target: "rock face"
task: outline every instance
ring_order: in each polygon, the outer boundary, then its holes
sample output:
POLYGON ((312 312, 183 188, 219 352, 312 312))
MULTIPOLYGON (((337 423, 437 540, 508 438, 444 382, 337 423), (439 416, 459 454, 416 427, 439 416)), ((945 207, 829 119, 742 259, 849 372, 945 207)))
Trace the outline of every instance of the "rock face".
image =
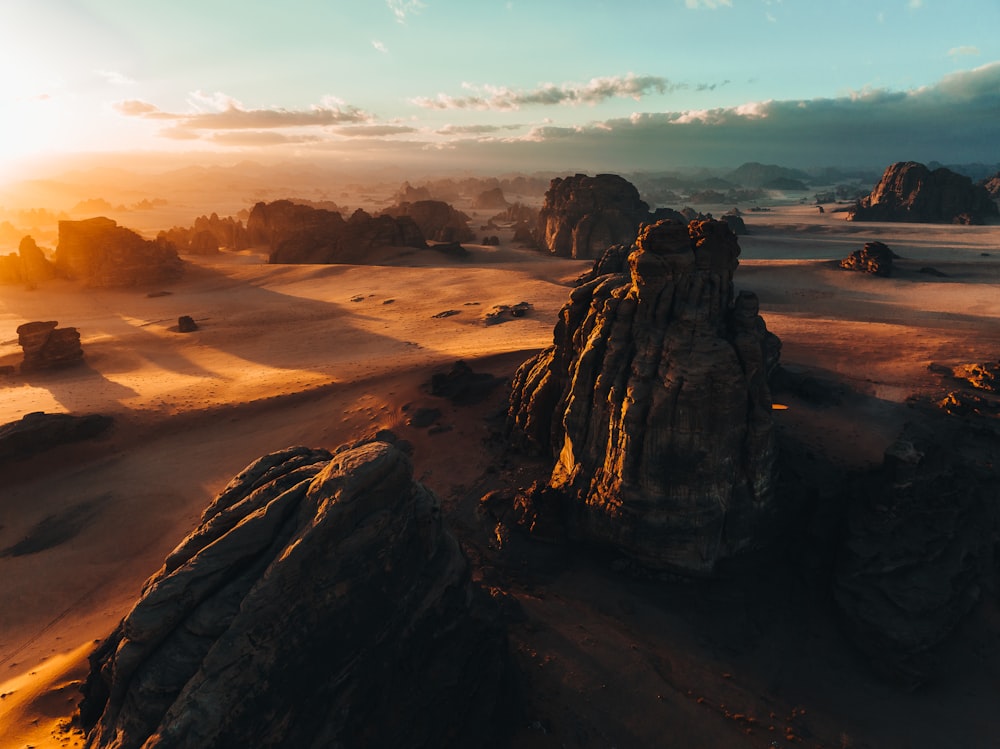
POLYGON ((40 370, 66 367, 82 362, 83 352, 80 342, 80 335, 77 329, 72 327, 59 329, 57 321, 38 321, 23 324, 17 328, 18 342, 22 348, 24 357, 20 370, 26 373, 40 370))
POLYGON ((839 557, 833 591, 849 635, 882 672, 913 687, 933 676, 938 664, 935 648, 949 637, 979 598, 984 587, 995 589, 997 569, 994 560, 998 515, 995 465, 1000 456, 1000 431, 971 427, 968 420, 943 416, 928 423, 911 422, 886 452, 881 470, 857 485, 849 504, 847 536, 839 557))
POLYGON ((496 744, 504 735, 497 718, 509 703, 503 691, 508 682, 506 637, 492 598, 470 582, 467 563, 454 538, 442 528, 438 499, 414 480, 407 456, 390 444, 374 442, 330 452, 295 447, 260 458, 235 477, 204 513, 200 525, 167 558, 163 567, 146 583, 139 601, 93 655, 79 715, 91 749, 266 747, 458 747, 496 744))
POLYGON ((201 255, 215 254, 223 247, 237 251, 245 249, 251 246, 248 232, 240 220, 231 217, 221 218, 215 213, 210 215, 198 217, 191 228, 174 227, 168 231, 159 233, 158 238, 171 243, 182 253, 201 255))
POLYGON ((971 183, 971 179, 942 167, 932 171, 922 164, 915 162, 897 162, 887 168, 879 182, 869 195, 862 198, 847 217, 852 221, 899 221, 945 223, 982 223, 985 218, 997 216, 1000 212, 984 186, 971 183))
POLYGON ((398 218, 408 217, 414 221, 425 239, 437 242, 475 242, 475 234, 468 225, 469 217, 445 202, 437 200, 419 200, 414 202, 404 202, 384 210, 381 214, 398 218))
POLYGON ((269 263, 317 263, 364 262, 367 252, 375 247, 384 246, 425 248, 426 243, 422 234, 414 221, 409 217, 373 216, 359 209, 345 221, 339 212, 297 204, 287 200, 268 203, 257 203, 246 222, 251 244, 268 246, 271 250, 269 263))
POLYGON ((114 421, 111 417, 98 414, 79 416, 61 413, 34 412, 24 415, 21 420, 0 425, 0 461, 41 452, 61 444, 92 438, 108 429, 114 421))
POLYGON ((26 236, 20 241, 18 253, 0 257, 0 283, 22 283, 33 285, 53 277, 55 273, 54 265, 49 261, 32 237, 26 236))
POLYGON ((55 257, 56 272, 66 277, 82 279, 89 287, 123 287, 152 284, 176 279, 182 273, 183 265, 174 247, 168 243, 148 241, 130 229, 119 227, 115 221, 102 217, 78 221, 59 221, 59 240, 55 257))
POLYGON ((723 221, 700 221, 686 225, 665 220, 644 228, 628 261, 629 275, 603 275, 576 288, 559 314, 553 345, 522 365, 514 378, 507 424, 516 446, 556 458, 548 486, 567 496, 567 521, 571 535, 613 546, 647 566, 700 575, 712 574, 722 561, 764 544, 774 532, 779 509, 774 493, 775 442, 767 374, 777 364, 780 342, 765 329, 754 294, 745 291, 734 297, 733 277, 740 249, 736 238, 723 221))
POLYGON ((538 216, 534 239, 537 246, 559 256, 586 259, 597 257, 611 244, 633 244, 641 224, 650 220, 649 206, 641 199, 635 186, 618 175, 602 174, 592 177, 581 173, 570 177, 553 179, 538 216))
POLYGON ((852 270, 884 277, 888 277, 892 275, 893 260, 897 255, 884 243, 878 241, 866 242, 861 250, 854 251, 846 258, 840 261, 839 266, 844 269, 852 270))

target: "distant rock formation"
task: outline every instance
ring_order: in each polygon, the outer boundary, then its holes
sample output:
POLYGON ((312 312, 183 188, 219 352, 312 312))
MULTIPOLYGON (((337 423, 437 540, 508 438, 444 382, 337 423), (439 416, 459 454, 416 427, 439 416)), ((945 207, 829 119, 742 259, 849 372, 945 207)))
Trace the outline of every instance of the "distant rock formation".
POLYGON ((198 217, 191 228, 175 227, 159 234, 158 238, 173 243, 180 253, 202 255, 218 253, 221 247, 237 251, 244 250, 251 246, 249 234, 241 221, 232 217, 220 218, 215 212, 210 215, 198 217))
POLYGON ((468 224, 470 217, 445 202, 437 200, 420 200, 413 202, 404 202, 384 210, 379 214, 398 218, 407 217, 413 220, 419 228, 424 238, 429 241, 442 242, 475 242, 475 234, 468 224))
POLYGON ((477 195, 472 202, 472 207, 481 210, 507 209, 508 203, 501 187, 496 187, 485 190, 477 195))
POLYGON ((509 206, 504 210, 492 216, 489 221, 495 224, 517 224, 526 223, 533 227, 537 224, 539 211, 536 209, 518 202, 509 206))
POLYGON ((137 233, 124 227, 119 227, 115 221, 104 217, 98 217, 85 220, 59 222, 59 240, 55 255, 56 272, 63 276, 82 280, 86 285, 94 287, 124 287, 153 284, 176 279, 183 272, 183 264, 173 246, 168 243, 145 240, 137 233))
POLYGON ((107 430, 113 422, 112 417, 98 414, 79 416, 61 413, 34 412, 25 415, 18 421, 0 425, 0 461, 15 458, 19 458, 45 451, 59 445, 92 438, 107 430))
POLYGON ((748 231, 744 219, 739 213, 733 212, 727 212, 721 216, 721 220, 725 221, 734 234, 741 236, 748 234, 748 231))
POLYGON ((942 167, 932 171, 922 164, 915 162, 898 162, 888 167, 879 182, 869 195, 860 199, 857 204, 848 214, 848 219, 856 221, 898 221, 965 224, 982 223, 985 218, 998 216, 1000 210, 982 185, 973 184, 970 178, 942 167))
POLYGON ((883 465, 873 475, 855 483, 849 503, 847 534, 839 555, 834 585, 835 598, 849 636, 882 673, 912 688, 934 676, 940 664, 936 648, 952 635, 986 589, 996 590, 998 570, 994 559, 998 518, 996 468, 1000 455, 1000 430, 989 430, 956 416, 908 423, 896 441, 886 450, 883 465))
POLYGON ((50 262, 31 236, 26 236, 21 239, 17 254, 10 254, 0 257, 0 283, 21 283, 29 285, 33 285, 51 278, 55 275, 54 263, 50 262))
POLYGON ((850 255, 839 262, 840 267, 847 270, 852 270, 888 278, 892 273, 893 261, 897 256, 887 245, 878 241, 866 242, 861 250, 855 250, 850 255))
POLYGON ((986 179, 982 180, 979 184, 985 188, 987 192, 993 200, 1000 200, 1000 171, 998 173, 986 179))
POLYGON ((779 189, 807 189, 807 184, 810 180, 809 175, 802 171, 771 164, 764 164, 757 162, 747 162, 725 176, 730 183, 752 188, 779 189))
POLYGON ((80 341, 80 335, 76 327, 58 328, 57 321, 39 321, 21 324, 16 330, 19 344, 22 348, 24 357, 20 370, 25 373, 48 369, 62 368, 80 363, 84 356, 80 341))
POLYGON ((79 715, 90 749, 137 747, 447 747, 494 746, 502 742, 510 724, 510 672, 505 631, 494 599, 470 581, 468 564, 455 539, 443 528, 438 498, 414 480, 406 454, 386 442, 370 442, 331 452, 298 447, 264 456, 239 473, 205 511, 200 524, 167 558, 162 568, 146 582, 139 600, 114 631, 93 653, 79 715))
POLYGON ((583 174, 577 174, 571 177, 553 179, 538 216, 534 239, 537 246, 555 255, 581 259, 591 259, 598 256, 611 244, 633 244, 641 224, 650 220, 649 205, 641 200, 636 187, 620 176, 612 174, 599 174, 593 177, 583 174))
POLYGON ((266 246, 270 248, 269 263, 311 263, 364 262, 369 249, 382 246, 425 248, 426 243, 423 235, 411 217, 396 218, 386 215, 372 216, 359 208, 345 221, 339 212, 297 204, 286 199, 269 203, 256 203, 247 221, 247 229, 251 243, 255 246, 266 246))
POLYGON ((628 260, 629 275, 601 275, 573 290, 554 329, 554 344, 523 364, 514 377, 507 423, 513 443, 526 451, 552 455, 556 461, 547 487, 566 496, 566 519, 570 535, 612 546, 644 565, 698 575, 710 575, 726 560, 767 543, 778 530, 779 509, 774 490, 773 470, 776 455, 768 374, 777 364, 781 344, 760 319, 756 296, 746 291, 734 296, 733 276, 741 248, 725 222, 713 221, 681 223, 663 221, 644 227, 628 260))

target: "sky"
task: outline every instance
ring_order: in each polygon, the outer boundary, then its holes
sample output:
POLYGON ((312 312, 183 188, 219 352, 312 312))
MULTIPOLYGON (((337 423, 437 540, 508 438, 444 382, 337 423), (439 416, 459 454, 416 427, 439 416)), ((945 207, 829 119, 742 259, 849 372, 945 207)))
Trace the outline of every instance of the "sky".
POLYGON ((284 0, 280 3, 225 0, 0 0, 0 178, 75 154, 91 154, 110 162, 166 153, 169 162, 294 158, 354 165, 391 164, 487 171, 667 169, 694 166, 735 166, 751 160, 799 167, 884 165, 899 160, 997 163, 1000 156, 1000 0, 444 0, 284 0))

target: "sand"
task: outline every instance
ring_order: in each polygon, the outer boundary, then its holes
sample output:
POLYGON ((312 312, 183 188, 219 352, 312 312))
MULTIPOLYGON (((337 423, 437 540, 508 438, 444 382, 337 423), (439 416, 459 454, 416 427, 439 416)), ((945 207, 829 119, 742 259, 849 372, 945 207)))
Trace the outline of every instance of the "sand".
MULTIPOLYGON (((26 538, 36 540, 37 552, 0 559, 0 747, 81 746, 81 737, 66 729, 89 650, 127 611, 143 582, 193 525, 214 494, 240 469, 261 454, 293 444, 333 447, 388 427, 413 443, 416 475, 441 496, 456 523, 472 527, 471 505, 491 481, 487 468, 498 453, 490 439, 503 404, 502 388, 484 403, 459 408, 427 393, 429 376, 464 358, 476 369, 509 378, 519 362, 551 342, 552 327, 574 279, 590 263, 555 259, 513 247, 505 231, 500 248, 474 247, 472 257, 458 262, 437 253, 386 249, 365 266, 267 266, 254 251, 191 259, 184 279, 156 290, 83 290, 68 281, 53 281, 34 290, 0 287, 0 366, 20 361, 14 330, 25 321, 51 319, 80 330, 86 359, 77 369, 0 380, 0 424, 37 410, 112 414, 117 422, 110 435, 0 467, 0 553, 26 538), (407 414, 419 406, 441 407, 448 430, 435 434, 406 425, 407 414), (533 304, 530 315, 487 327, 482 317, 494 304, 533 304), (187 335, 175 331, 179 315, 191 315, 201 328, 187 335)), ((955 664, 940 686, 906 695, 877 681, 827 620, 786 621, 766 605, 790 580, 775 580, 754 588, 754 601, 721 591, 638 581, 612 571, 602 558, 526 548, 534 573, 507 580, 528 618, 512 631, 512 642, 537 697, 518 732, 518 746, 768 746, 771 741, 828 747, 970 746, 1000 729, 992 704, 998 653, 979 658, 981 632, 975 628, 954 652, 955 664), (785 741, 788 724, 804 742, 785 741)), ((782 361, 846 382, 867 398, 852 407, 822 410, 791 400, 777 420, 847 467, 876 463, 901 423, 899 404, 914 392, 936 392, 944 385, 927 364, 995 360, 1000 353, 1000 228, 845 223, 842 216, 796 205, 750 215, 736 286, 757 291, 766 323, 783 341, 782 361), (830 262, 877 238, 903 256, 898 277, 883 280, 837 270, 830 262), (943 279, 918 272, 926 265, 948 274, 943 279)))

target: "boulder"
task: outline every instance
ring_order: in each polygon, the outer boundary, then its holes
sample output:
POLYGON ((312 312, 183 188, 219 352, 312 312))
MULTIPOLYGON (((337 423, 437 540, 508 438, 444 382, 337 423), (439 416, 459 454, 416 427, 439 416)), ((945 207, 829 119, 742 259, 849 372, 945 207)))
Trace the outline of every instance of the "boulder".
POLYGON ((844 269, 856 271, 884 277, 889 277, 892 273, 893 261, 897 256, 887 245, 878 241, 866 242, 861 250, 853 251, 850 255, 839 262, 839 266, 844 269))
POLYGON ((97 436, 108 429, 113 422, 112 417, 98 414, 79 416, 62 413, 33 412, 25 415, 18 421, 8 423, 0 426, 0 461, 36 454, 62 444, 84 440, 97 436))
POLYGON ((620 176, 612 174, 599 174, 593 177, 583 174, 577 174, 571 177, 553 179, 538 216, 534 237, 536 245, 555 255, 583 259, 592 259, 598 256, 609 246, 615 244, 633 244, 641 224, 650 220, 649 206, 641 200, 636 187, 620 176))
POLYGON ((614 547, 645 566, 695 575, 711 575, 724 561, 764 545, 777 533, 782 512, 774 491, 775 440, 767 375, 776 366, 781 342, 767 330, 752 292, 734 293, 733 276, 741 248, 727 224, 717 221, 682 223, 663 221, 644 227, 628 260, 628 273, 599 276, 573 290, 555 325, 553 345, 523 364, 514 376, 507 425, 512 442, 525 451, 551 455, 555 462, 547 486, 564 494, 570 536, 614 547))
POLYGON ((62 368, 80 363, 83 358, 83 351, 80 342, 80 334, 76 328, 58 328, 57 321, 38 321, 21 324, 16 330, 19 344, 22 348, 24 357, 20 370, 25 373, 48 369, 62 368))
POLYGON ((898 162, 889 166, 871 193, 861 199, 848 214, 848 219, 856 221, 896 221, 946 223, 983 223, 984 219, 997 216, 1000 211, 983 185, 973 183, 970 178, 942 167, 932 171, 922 164, 915 162, 898 162))
POLYGON ((144 586, 140 598, 111 635, 93 652, 79 717, 90 749, 266 747, 456 747, 497 745, 510 725, 509 666, 506 635, 495 600, 470 580, 468 564, 455 539, 443 528, 438 498, 413 479, 409 458, 389 442, 370 442, 330 452, 298 447, 263 456, 238 474, 204 512, 200 524, 170 555, 144 586))
POLYGON ((185 333, 194 332, 198 330, 199 328, 196 321, 190 315, 183 315, 178 318, 178 332, 185 333))
POLYGON ((86 285, 96 287, 125 287, 158 283, 175 279, 181 275, 184 266, 170 243, 145 240, 137 233, 124 227, 119 227, 115 221, 104 216, 80 221, 59 221, 59 240, 55 256, 56 272, 65 277, 81 279, 86 285))

